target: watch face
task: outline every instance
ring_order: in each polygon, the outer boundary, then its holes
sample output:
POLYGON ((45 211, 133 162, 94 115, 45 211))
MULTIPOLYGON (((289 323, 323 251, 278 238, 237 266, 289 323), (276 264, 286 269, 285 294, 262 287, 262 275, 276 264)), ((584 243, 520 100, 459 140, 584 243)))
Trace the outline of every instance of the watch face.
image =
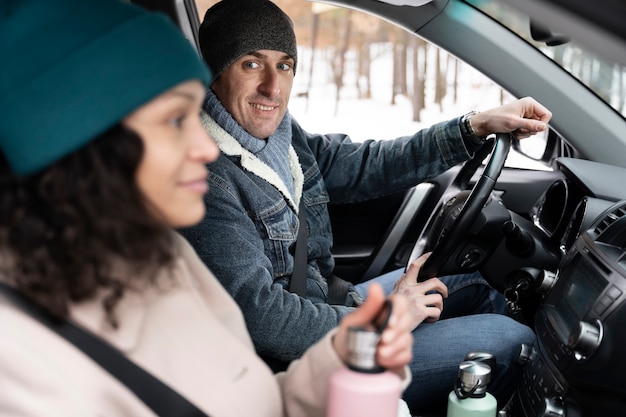
POLYGON ((471 125, 471 117, 478 112, 474 111, 471 111, 463 116, 461 120, 462 127, 463 131, 464 134, 471 137, 471 136, 475 136, 475 134, 474 130, 471 125))

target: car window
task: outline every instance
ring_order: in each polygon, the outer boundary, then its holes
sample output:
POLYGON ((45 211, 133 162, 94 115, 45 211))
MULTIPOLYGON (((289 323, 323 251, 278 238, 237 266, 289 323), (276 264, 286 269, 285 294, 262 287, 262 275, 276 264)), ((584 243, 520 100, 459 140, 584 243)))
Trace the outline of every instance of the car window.
MULTIPOLYGON (((348 133, 354 142, 370 139, 390 139, 411 134, 438 122, 457 117, 471 110, 485 110, 517 99, 483 74, 435 45, 411 34, 387 21, 366 13, 321 3, 298 0, 274 0, 294 21, 298 43, 298 64, 290 102, 290 112, 306 130, 315 133, 348 133)), ((541 162, 527 157, 512 150, 505 166, 512 167, 547 170, 551 169, 541 162)), ((525 148, 545 149, 544 137, 536 137, 525 148)), ((200 17, 216 0, 197 0, 200 17)))

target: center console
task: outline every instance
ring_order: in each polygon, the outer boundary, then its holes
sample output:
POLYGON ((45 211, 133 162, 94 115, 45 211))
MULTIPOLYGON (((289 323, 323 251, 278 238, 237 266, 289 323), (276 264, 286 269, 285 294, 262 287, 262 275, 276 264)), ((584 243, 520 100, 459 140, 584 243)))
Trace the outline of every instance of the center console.
POLYGON ((509 417, 613 417, 626 416, 626 202, 621 202, 608 209, 595 224, 578 238, 563 260, 554 285, 545 298, 535 317, 536 345, 526 351, 523 358, 526 362, 522 381, 511 402, 499 415, 509 417))

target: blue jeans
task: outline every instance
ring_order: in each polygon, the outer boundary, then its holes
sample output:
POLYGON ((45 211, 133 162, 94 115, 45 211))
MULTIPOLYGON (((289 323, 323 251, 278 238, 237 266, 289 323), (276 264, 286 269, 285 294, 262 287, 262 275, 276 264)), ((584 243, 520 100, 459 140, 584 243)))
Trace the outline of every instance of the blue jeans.
MULTIPOLYGON (((497 369, 492 370, 492 379, 487 390, 497 398, 499 407, 503 407, 515 388, 516 383, 521 373, 521 368, 516 361, 522 344, 532 345, 536 337, 530 328, 504 315, 505 305, 504 297, 489 285, 479 273, 472 274, 447 276, 439 278, 448 287, 449 295, 444 301, 444 307, 440 319, 433 323, 422 323, 413 332, 414 337, 413 360, 409 366, 412 372, 413 378, 403 397, 413 411, 430 407, 445 405, 448 393, 452 390, 458 374, 458 368, 467 353, 473 351, 488 352, 496 356, 497 369)), ((404 271, 397 270, 357 285, 357 291, 363 296, 367 295, 367 286, 373 282, 380 282, 388 295, 393 290, 393 285, 404 271)))

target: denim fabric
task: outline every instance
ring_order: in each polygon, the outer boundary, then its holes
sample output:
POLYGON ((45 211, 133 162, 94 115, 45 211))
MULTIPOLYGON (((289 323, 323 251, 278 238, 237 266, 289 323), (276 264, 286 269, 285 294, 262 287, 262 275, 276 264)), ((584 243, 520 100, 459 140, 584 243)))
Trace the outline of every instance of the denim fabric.
MULTIPOLYGON (((448 298, 444 299, 443 313, 437 322, 420 324, 413 333, 415 341, 413 349, 414 360, 410 365, 414 378, 404 394, 404 399, 414 407, 445 406, 446 395, 450 392, 458 373, 458 367, 467 353, 475 351, 488 352, 496 357, 497 369, 492 371, 492 380, 488 389, 496 398, 501 408, 511 395, 521 370, 517 360, 522 344, 532 345, 535 341, 535 336, 531 329, 503 315, 506 304, 504 297, 489 285, 479 273, 448 276, 439 278, 448 287, 448 298)), ((400 269, 386 274, 356 286, 357 291, 364 296, 367 292, 367 287, 373 282, 379 282, 388 295, 392 290, 393 285, 404 272, 400 269)))
MULTIPOLYGON (((353 310, 352 304, 334 305, 327 304, 328 290, 326 279, 333 272, 334 264, 331 252, 333 241, 327 204, 358 202, 403 190, 439 174, 470 157, 474 149, 462 139, 458 118, 437 124, 414 135, 387 141, 367 141, 354 144, 347 135, 316 135, 305 132, 296 121, 292 121, 292 143, 304 175, 303 196, 307 212, 308 239, 307 294, 306 300, 287 291, 294 265, 294 245, 299 227, 297 209, 267 179, 244 168, 242 156, 223 153, 217 161, 210 165, 209 190, 205 199, 207 210, 205 217, 197 226, 180 231, 192 244, 202 259, 240 306, 257 351, 260 355, 286 361, 295 359, 337 324, 347 314, 353 310)), ((449 372, 460 360, 437 343, 428 343, 446 365, 449 372)), ((416 384, 431 385, 417 372, 414 376, 416 384)), ((420 355, 415 355, 415 366, 426 366, 420 355)), ((446 379, 440 383, 450 389, 451 379, 446 379)))

